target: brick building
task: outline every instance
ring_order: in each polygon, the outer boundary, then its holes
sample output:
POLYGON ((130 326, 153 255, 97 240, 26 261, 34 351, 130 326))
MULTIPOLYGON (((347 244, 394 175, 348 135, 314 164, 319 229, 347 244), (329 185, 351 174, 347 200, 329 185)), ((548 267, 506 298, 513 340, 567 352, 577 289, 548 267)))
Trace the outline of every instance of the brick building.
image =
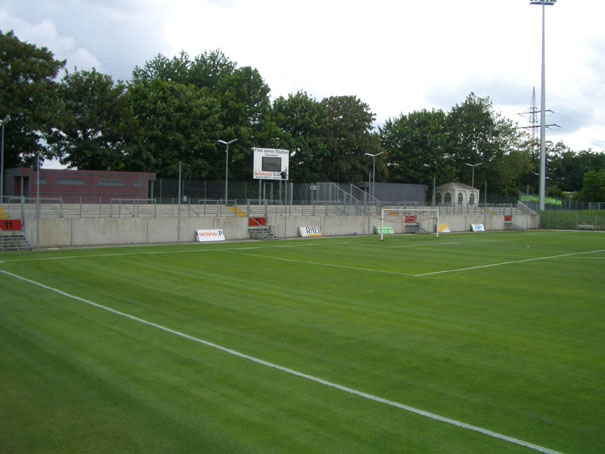
MULTIPOLYGON (((56 169, 41 169, 39 177, 40 185, 40 198, 47 198, 62 199, 64 203, 110 203, 111 199, 148 199, 153 192, 153 184, 156 178, 155 173, 145 172, 134 172, 56 169)), ((22 195, 27 198, 36 197, 37 192, 36 183, 37 178, 35 170, 31 168, 15 168, 6 170, 4 195, 11 197, 18 197, 22 195)))

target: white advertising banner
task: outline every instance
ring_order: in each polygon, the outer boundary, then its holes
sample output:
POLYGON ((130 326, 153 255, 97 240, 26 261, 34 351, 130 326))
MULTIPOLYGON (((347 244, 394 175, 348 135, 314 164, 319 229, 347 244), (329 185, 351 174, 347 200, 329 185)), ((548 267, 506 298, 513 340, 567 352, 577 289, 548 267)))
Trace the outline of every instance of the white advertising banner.
POLYGON ((215 229, 211 230, 195 230, 196 242, 208 242, 225 241, 224 231, 219 229, 215 229))
POLYGON ((305 226, 303 227, 299 227, 300 236, 305 238, 310 237, 322 237, 322 235, 321 230, 319 226, 305 226))
POLYGON ((474 232, 485 232, 485 229, 483 224, 471 224, 471 230, 474 232))

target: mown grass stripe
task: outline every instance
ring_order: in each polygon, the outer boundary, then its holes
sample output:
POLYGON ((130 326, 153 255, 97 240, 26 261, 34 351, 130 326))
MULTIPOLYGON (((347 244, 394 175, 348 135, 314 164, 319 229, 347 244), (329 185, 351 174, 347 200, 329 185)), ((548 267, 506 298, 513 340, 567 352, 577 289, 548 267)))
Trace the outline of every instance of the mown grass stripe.
POLYGON ((550 454, 561 454, 560 452, 538 445, 492 431, 487 429, 462 422, 397 402, 386 399, 332 382, 270 362, 237 351, 187 334, 129 314, 68 293, 16 274, 1 270, 0 273, 28 283, 63 296, 131 320, 206 346, 252 362, 270 368, 329 387, 366 399, 393 407, 424 417, 471 431, 533 450, 539 452, 550 454))

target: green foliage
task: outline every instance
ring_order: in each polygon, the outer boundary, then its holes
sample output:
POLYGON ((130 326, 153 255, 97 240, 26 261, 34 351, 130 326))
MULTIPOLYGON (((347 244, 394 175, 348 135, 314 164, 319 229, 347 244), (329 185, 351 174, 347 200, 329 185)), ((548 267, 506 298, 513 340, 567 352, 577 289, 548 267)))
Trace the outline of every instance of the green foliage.
POLYGON ((388 119, 380 130, 381 145, 389 151, 387 165, 389 169, 389 181, 399 183, 426 183, 436 177, 438 184, 447 182, 452 176, 451 168, 447 161, 448 139, 446 119, 446 114, 441 110, 422 110, 403 115, 396 119, 388 119))
POLYGON ((599 171, 593 170, 586 172, 583 177, 583 184, 582 189, 579 193, 579 200, 597 202, 605 201, 605 169, 599 171))
POLYGON ((329 153, 326 136, 328 113, 323 104, 311 97, 305 92, 301 91, 294 94, 290 94, 288 98, 280 97, 274 101, 272 109, 274 122, 280 132, 279 147, 290 150, 290 180, 302 182, 327 181, 326 169, 329 165, 329 153))
POLYGON ((127 149, 137 128, 135 119, 127 97, 127 88, 123 83, 114 84, 110 76, 98 73, 95 69, 91 71, 83 71, 65 75, 59 88, 59 97, 61 101, 60 118, 60 127, 54 132, 52 141, 54 153, 59 156, 62 163, 79 169, 94 170, 119 170, 125 168, 128 157, 127 149))
MULTIPOLYGON (((213 105, 209 109, 214 120, 208 124, 197 123, 200 129, 194 130, 179 129, 179 135, 196 137, 197 147, 205 149, 202 156, 192 150, 191 158, 200 162, 188 162, 187 166, 191 169, 191 178, 223 178, 223 150, 217 151, 217 139, 230 140, 237 137, 237 142, 230 147, 230 178, 245 180, 251 177, 252 147, 257 146, 269 147, 274 145, 278 133, 271 119, 270 90, 256 69, 249 67, 238 68, 235 62, 231 61, 219 50, 202 54, 192 60, 185 51, 172 59, 159 55, 142 68, 135 67, 131 90, 136 91, 141 86, 153 88, 156 81, 168 82, 181 91, 191 90, 189 96, 201 96, 200 102, 213 105)), ((170 155, 158 156, 159 150, 166 146, 166 140, 171 143, 175 140, 158 137, 158 130, 146 130, 154 124, 146 118, 146 105, 136 106, 141 98, 135 96, 132 102, 145 138, 145 146, 136 153, 137 159, 130 165, 152 167, 159 162, 165 162, 154 169, 162 177, 174 176, 174 169, 178 162, 169 165, 166 161, 175 157, 170 155)), ((174 110, 185 112, 190 101, 180 96, 177 101, 165 99, 171 106, 165 106, 166 114, 174 110), (180 101, 185 104, 177 106, 180 101)), ((179 121, 179 128, 187 127, 185 122, 179 121)), ((156 104, 157 109, 163 109, 156 104)))
POLYGON ((221 127, 219 116, 219 105, 213 97, 207 95, 207 90, 160 79, 156 79, 150 82, 140 82, 130 87, 128 99, 138 123, 139 130, 131 147, 126 166, 127 170, 153 171, 162 176, 175 178, 178 174, 178 163, 182 162, 182 174, 184 178, 207 178, 211 175, 212 165, 218 159, 219 151, 216 143, 221 127))
POLYGON ((9 118, 5 126, 5 142, 6 151, 3 164, 7 168, 33 164, 37 152, 42 156, 50 157, 50 153, 43 144, 48 139, 54 126, 58 123, 57 115, 58 105, 56 93, 57 84, 54 80, 66 62, 55 60, 52 52, 43 47, 42 48, 20 41, 12 31, 5 33, 0 32, 0 119, 9 118))
MULTIPOLYGON (((181 160, 186 178, 224 179, 224 151, 216 141, 238 139, 230 148, 229 178, 244 181, 251 179, 252 147, 284 148, 291 151, 290 180, 300 182, 325 181, 346 182, 365 181, 372 169, 372 159, 365 155, 384 152, 376 161, 376 181, 430 184, 435 177, 438 184, 454 181, 471 184, 472 168, 465 164, 481 164, 475 168, 475 187, 488 183, 489 192, 514 196, 518 191, 538 192, 539 151, 537 144, 511 122, 493 110, 491 100, 472 93, 449 111, 422 109, 388 120, 377 132, 374 128, 375 116, 368 105, 354 96, 334 96, 318 101, 303 91, 270 101, 270 89, 257 69, 248 66, 240 67, 218 49, 191 58, 185 51, 171 58, 160 54, 140 67, 135 67, 128 85, 113 82, 111 78, 94 70, 69 73, 58 84, 55 79, 66 62, 56 60, 47 49, 19 41, 12 32, 0 34, 0 120, 8 116, 5 128, 5 167, 31 165, 37 151, 45 157, 58 157, 64 165, 82 169, 130 170, 153 171, 160 177, 175 177, 181 160)), ((574 152, 560 142, 547 145, 548 194, 559 196, 563 192, 576 192, 583 188, 585 173, 605 169, 605 154, 588 151, 574 152)), ((580 197, 598 197, 590 175, 580 197)))
MULTIPOLYGON (((374 115, 370 110, 369 106, 354 96, 328 97, 321 102, 327 113, 327 123, 326 138, 329 155, 329 165, 324 169, 329 181, 342 182, 364 181, 373 162, 365 153, 375 154, 382 151, 378 136, 373 133, 373 127, 374 115)), ((384 175, 387 171, 381 159, 376 159, 376 173, 384 175)))

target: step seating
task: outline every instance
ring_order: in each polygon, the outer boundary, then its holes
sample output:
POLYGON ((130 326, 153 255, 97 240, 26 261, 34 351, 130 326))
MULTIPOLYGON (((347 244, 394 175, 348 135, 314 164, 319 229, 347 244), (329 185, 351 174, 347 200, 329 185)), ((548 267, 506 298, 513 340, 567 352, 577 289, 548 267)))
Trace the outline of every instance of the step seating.
POLYGON ((270 226, 266 226, 262 227, 251 227, 248 229, 251 238, 264 241, 274 240, 278 240, 278 238, 271 230, 270 226))
POLYGON ((237 206, 234 207, 228 206, 227 209, 236 216, 239 217, 247 217, 247 214, 243 211, 237 206))
POLYGON ((0 252, 11 251, 27 251, 32 250, 31 246, 28 243, 25 236, 22 232, 4 232, 0 231, 0 252))

